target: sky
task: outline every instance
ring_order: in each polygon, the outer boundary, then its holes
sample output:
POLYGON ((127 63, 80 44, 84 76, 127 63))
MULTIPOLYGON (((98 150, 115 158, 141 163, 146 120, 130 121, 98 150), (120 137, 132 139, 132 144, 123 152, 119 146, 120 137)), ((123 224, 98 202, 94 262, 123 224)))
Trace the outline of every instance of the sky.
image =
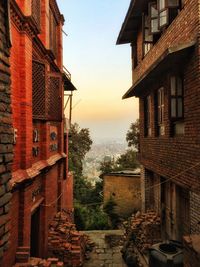
POLYGON ((94 142, 107 139, 112 140, 125 140, 127 132, 131 123, 135 121, 138 116, 138 100, 135 98, 130 98, 126 100, 122 100, 122 96, 131 86, 131 52, 129 44, 116 46, 116 41, 127 11, 129 6, 130 0, 57 0, 61 12, 65 18, 65 24, 63 29, 68 36, 63 35, 64 63, 65 67, 69 70, 72 75, 72 82, 78 90, 74 94, 73 99, 72 122, 77 122, 81 128, 89 128, 91 137, 94 142))

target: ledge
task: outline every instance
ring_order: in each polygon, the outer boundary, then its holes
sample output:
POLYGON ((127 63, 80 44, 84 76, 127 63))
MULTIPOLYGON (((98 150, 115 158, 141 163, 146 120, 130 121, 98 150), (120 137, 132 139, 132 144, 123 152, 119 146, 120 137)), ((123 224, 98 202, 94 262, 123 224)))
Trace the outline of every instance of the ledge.
POLYGON ((12 190, 16 188, 19 185, 28 182, 32 181, 35 177, 39 175, 45 168, 48 168, 56 164, 60 159, 65 158, 66 158, 66 156, 63 152, 62 154, 57 153, 46 160, 42 160, 37 162, 33 164, 31 168, 25 169, 27 170, 20 169, 12 173, 12 175, 11 182, 10 180, 12 190))

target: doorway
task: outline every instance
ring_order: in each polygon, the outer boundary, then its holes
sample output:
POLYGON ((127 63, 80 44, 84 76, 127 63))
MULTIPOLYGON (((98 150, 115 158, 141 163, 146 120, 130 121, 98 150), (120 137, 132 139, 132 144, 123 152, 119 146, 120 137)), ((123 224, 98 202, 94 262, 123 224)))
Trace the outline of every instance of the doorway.
POLYGON ((30 253, 32 257, 39 257, 39 253, 40 239, 40 207, 39 207, 32 213, 31 220, 31 236, 30 249, 30 253))

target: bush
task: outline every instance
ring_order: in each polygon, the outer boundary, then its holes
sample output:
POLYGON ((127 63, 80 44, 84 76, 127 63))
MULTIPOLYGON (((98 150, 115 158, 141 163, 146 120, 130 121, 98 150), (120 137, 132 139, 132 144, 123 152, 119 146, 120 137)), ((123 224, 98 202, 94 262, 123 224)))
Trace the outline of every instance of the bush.
POLYGON ((111 196, 110 199, 105 203, 104 208, 103 208, 105 212, 109 217, 111 225, 112 230, 117 228, 120 221, 119 215, 115 212, 115 208, 117 205, 111 196))

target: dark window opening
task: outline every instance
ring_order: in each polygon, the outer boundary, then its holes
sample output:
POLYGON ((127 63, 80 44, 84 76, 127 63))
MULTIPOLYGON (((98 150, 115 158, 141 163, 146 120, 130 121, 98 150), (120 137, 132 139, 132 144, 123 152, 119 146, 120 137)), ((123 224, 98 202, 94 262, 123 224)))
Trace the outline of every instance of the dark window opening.
POLYGON ((144 127, 145 131, 144 135, 145 133, 145 136, 151 136, 151 115, 152 117, 151 112, 151 97, 150 95, 146 97, 144 101, 144 111, 145 119, 144 117, 145 121, 144 119, 145 124, 144 127))
POLYGON ((184 115, 184 100, 183 83, 183 79, 179 76, 171 76, 170 79, 170 117, 172 124, 172 133, 175 134, 184 134, 184 121, 183 123, 184 115))
POLYGON ((51 9, 49 11, 49 26, 50 42, 50 49, 53 53, 56 58, 57 56, 57 23, 55 18, 51 9))
POLYGON ((157 98, 156 104, 157 104, 156 110, 157 116, 157 131, 158 135, 163 135, 165 134, 164 119, 164 87, 162 87, 158 89, 157 92, 156 98, 157 98))

